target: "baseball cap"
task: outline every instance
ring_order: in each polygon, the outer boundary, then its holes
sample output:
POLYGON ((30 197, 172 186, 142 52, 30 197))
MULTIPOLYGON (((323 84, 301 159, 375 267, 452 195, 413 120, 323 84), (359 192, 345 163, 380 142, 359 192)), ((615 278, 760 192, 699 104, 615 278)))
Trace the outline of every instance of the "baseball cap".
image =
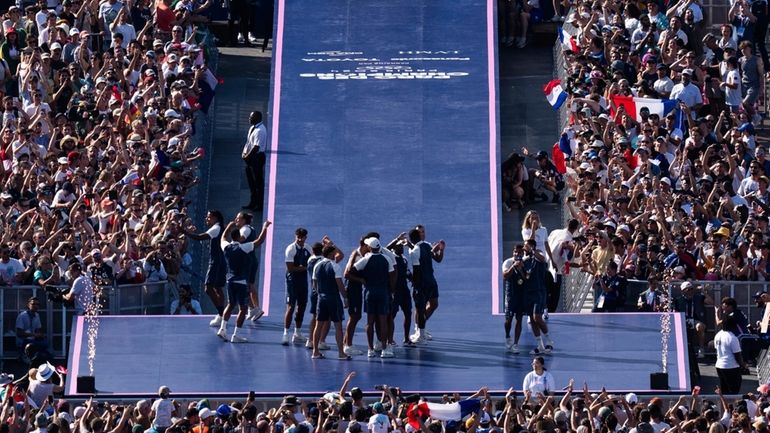
POLYGON ((199 417, 202 421, 210 417, 214 416, 214 412, 212 411, 208 408, 204 408, 199 411, 199 417))
POLYGON ((682 71, 682 74, 685 75, 692 76, 693 74, 693 70, 688 68, 682 71))
POLYGON ((367 246, 373 249, 379 249, 381 246, 378 238, 371 237, 369 238, 368 238, 364 241, 367 246))

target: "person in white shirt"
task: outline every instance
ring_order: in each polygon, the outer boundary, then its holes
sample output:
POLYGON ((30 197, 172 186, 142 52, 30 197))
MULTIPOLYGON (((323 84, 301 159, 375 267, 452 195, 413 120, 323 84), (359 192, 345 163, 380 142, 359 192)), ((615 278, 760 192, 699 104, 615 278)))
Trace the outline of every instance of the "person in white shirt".
POLYGON ((722 322, 722 329, 714 336, 714 347, 718 356, 715 365, 720 382, 721 391, 725 394, 736 394, 740 392, 742 380, 741 369, 746 367, 745 363, 742 357, 740 343, 735 334, 737 330, 737 326, 735 318, 731 315, 726 315, 722 322))
POLYGON ((20 280, 25 270, 23 264, 17 259, 10 257, 10 247, 6 244, 0 245, 0 285, 9 285, 20 282, 20 280))
POLYGON ((653 84, 653 88, 658 94, 662 98, 668 98, 674 86, 674 83, 668 75, 668 67, 665 63, 661 63, 657 65, 656 70, 658 78, 653 84))
POLYGON ((82 272, 82 267, 78 262, 70 265, 68 270, 73 280, 72 286, 69 292, 62 297, 65 301, 74 303, 76 313, 81 315, 86 313, 91 307, 94 302, 95 293, 94 290, 95 285, 90 278, 90 277, 82 272))
POLYGON ((533 359, 532 364, 533 370, 525 376, 522 386, 522 390, 531 392, 534 397, 538 394, 548 395, 548 393, 553 393, 556 389, 555 381, 551 373, 547 372, 544 363, 544 359, 542 356, 538 356, 533 359))
POLYGON ((388 433, 390 425, 390 421, 381 402, 376 402, 373 406, 374 414, 369 418, 368 425, 368 433, 388 433))
POLYGON ((693 69, 684 69, 681 74, 681 82, 673 86, 670 96, 670 99, 677 99, 691 109, 691 114, 694 116, 703 103, 702 95, 698 87, 691 83, 693 73, 693 69))
POLYGON ((258 111, 252 111, 249 119, 251 126, 248 132, 247 139, 242 152, 242 158, 246 165, 246 174, 250 192, 250 203, 242 207, 248 209, 261 210, 263 206, 264 186, 264 181, 265 153, 267 142, 267 130, 265 126, 262 122, 262 113, 258 111))
POLYGON ((738 68, 738 59, 735 57, 731 57, 726 60, 726 63, 728 70, 724 81, 719 84, 724 89, 725 97, 725 103, 729 108, 732 113, 738 113, 742 100, 741 77, 738 68))
POLYGON ((158 431, 162 431, 170 427, 173 423, 172 417, 175 416, 176 408, 172 400, 169 398, 171 390, 166 386, 161 386, 158 391, 159 399, 154 401, 151 407, 151 414, 153 418, 152 427, 158 431))

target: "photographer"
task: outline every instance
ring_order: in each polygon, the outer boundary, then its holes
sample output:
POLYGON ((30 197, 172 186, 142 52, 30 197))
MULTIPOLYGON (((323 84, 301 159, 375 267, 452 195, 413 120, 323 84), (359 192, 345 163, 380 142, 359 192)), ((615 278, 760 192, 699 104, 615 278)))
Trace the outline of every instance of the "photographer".
MULTIPOLYGON (((531 183, 536 179, 540 182, 540 186, 553 193, 551 203, 558 203, 560 199, 560 193, 566 185, 562 175, 558 171, 553 163, 549 159, 547 152, 543 151, 539 151, 535 156, 537 163, 537 168, 533 169, 529 169, 529 178, 531 183)), ((538 189, 532 184, 530 191, 531 194, 540 198, 545 201, 548 199, 545 192, 537 193, 538 189)), ((531 156, 527 148, 522 148, 522 154, 525 156, 531 156)))
POLYGON ((175 315, 199 315, 203 313, 199 301, 192 297, 192 291, 190 285, 181 285, 179 288, 179 298, 172 301, 170 308, 170 314, 175 315))
POLYGON ((166 280, 168 275, 161 259, 161 253, 158 251, 151 251, 143 261, 142 265, 144 278, 148 282, 156 282, 166 280))

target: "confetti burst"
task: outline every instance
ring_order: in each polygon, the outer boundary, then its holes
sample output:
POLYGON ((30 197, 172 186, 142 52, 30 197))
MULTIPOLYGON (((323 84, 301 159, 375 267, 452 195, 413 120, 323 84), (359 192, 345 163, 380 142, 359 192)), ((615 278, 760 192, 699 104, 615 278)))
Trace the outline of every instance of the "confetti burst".
POLYGON ((661 331, 661 350, 662 372, 667 374, 668 350, 671 328, 671 305, 669 297, 665 296, 663 304, 663 313, 660 317, 661 331))
POLYGON ((92 295, 86 297, 87 301, 85 305, 85 310, 84 314, 86 322, 86 326, 88 346, 88 361, 90 376, 94 376, 94 364, 96 353, 96 342, 98 334, 99 324, 99 314, 102 308, 102 287, 96 284, 89 278, 85 278, 86 286, 85 293, 92 295))

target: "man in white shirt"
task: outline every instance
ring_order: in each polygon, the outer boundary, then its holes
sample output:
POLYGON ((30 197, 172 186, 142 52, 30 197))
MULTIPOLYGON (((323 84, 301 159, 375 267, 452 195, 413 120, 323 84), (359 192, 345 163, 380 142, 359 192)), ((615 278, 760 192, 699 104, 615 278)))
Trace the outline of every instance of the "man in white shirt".
POLYGON ((82 272, 82 267, 78 262, 69 266, 69 272, 74 281, 69 292, 63 296, 65 301, 74 302, 75 310, 78 315, 86 314, 87 310, 93 306, 95 293, 94 289, 95 285, 90 278, 90 277, 82 272))
POLYGON ((668 75, 668 66, 663 63, 657 64, 657 73, 658 79, 654 82, 653 87, 660 97, 665 99, 668 98, 671 93, 674 86, 674 83, 668 75))
POLYGON ((385 413, 384 405, 380 402, 376 402, 373 406, 374 414, 369 418, 368 425, 368 433, 388 433, 390 424, 390 421, 388 417, 385 413))
POLYGON ((265 126, 262 122, 262 113, 258 111, 252 111, 249 120, 251 126, 247 135, 247 139, 242 152, 242 158, 246 164, 246 174, 250 192, 250 203, 243 207, 244 209, 262 210, 263 205, 264 187, 264 182, 265 150, 267 143, 267 131, 265 126))
POLYGON ((693 73, 692 69, 684 69, 681 74, 681 80, 679 84, 674 85, 671 91, 670 99, 677 99, 691 109, 691 115, 694 116, 703 103, 702 95, 698 87, 692 84, 691 80, 693 73))
POLYGON ((10 257, 10 247, 6 244, 0 245, 0 285, 10 285, 21 282, 22 277, 25 269, 21 261, 10 257))

